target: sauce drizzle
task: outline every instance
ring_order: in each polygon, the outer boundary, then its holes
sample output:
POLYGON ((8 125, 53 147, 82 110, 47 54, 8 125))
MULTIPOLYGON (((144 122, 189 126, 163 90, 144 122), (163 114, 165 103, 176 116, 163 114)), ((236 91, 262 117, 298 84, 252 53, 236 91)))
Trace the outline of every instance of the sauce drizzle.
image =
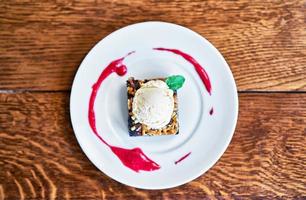
POLYGON ((188 154, 187 152, 187 154, 183 156, 179 159, 176 161, 175 162, 176 165, 188 157, 191 153, 190 151, 188 154))
POLYGON ((200 77, 208 93, 211 95, 211 91, 212 89, 210 80, 208 75, 204 68, 191 56, 188 54, 176 49, 163 48, 159 47, 160 48, 153 48, 154 50, 165 51, 171 52, 175 54, 179 55, 185 59, 187 61, 192 64, 200 77))
POLYGON ((135 52, 131 52, 125 56, 113 61, 103 70, 98 79, 96 83, 93 84, 90 98, 89 103, 88 118, 90 126, 95 135, 99 138, 100 141, 110 148, 112 152, 116 155, 125 166, 131 169, 136 172, 139 172, 140 170, 147 171, 152 171, 160 169, 160 166, 144 154, 142 150, 139 148, 127 149, 110 145, 110 144, 105 141, 98 132, 96 128, 96 123, 94 107, 95 102, 98 91, 103 81, 111 74, 115 72, 117 75, 121 76, 125 75, 127 71, 127 67, 123 63, 123 59, 135 52))

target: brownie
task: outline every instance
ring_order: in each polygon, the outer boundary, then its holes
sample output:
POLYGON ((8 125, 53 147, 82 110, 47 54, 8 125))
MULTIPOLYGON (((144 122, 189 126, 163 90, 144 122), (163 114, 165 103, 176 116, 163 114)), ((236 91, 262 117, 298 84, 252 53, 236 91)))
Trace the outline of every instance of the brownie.
POLYGON ((165 126, 159 129, 152 129, 147 126, 147 125, 137 122, 135 122, 135 117, 133 117, 132 109, 133 103, 133 99, 136 92, 143 84, 149 81, 154 80, 165 80, 164 78, 148 79, 140 80, 136 80, 132 77, 127 80, 127 91, 128 103, 127 101, 128 107, 128 121, 129 135, 132 136, 142 136, 146 135, 150 136, 163 135, 172 135, 177 134, 179 133, 178 112, 178 108, 177 91, 173 91, 174 104, 174 108, 170 122, 165 126))

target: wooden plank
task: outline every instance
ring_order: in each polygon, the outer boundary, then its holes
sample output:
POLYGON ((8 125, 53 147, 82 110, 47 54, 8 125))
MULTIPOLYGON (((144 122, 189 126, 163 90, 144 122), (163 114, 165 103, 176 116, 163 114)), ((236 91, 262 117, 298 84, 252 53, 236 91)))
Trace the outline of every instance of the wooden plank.
POLYGON ((208 197, 212 198, 245 198, 250 197, 257 198, 301 198, 306 196, 306 179, 305 174, 306 152, 305 146, 306 140, 306 94, 240 94, 240 108, 238 125, 232 141, 226 152, 214 167, 201 177, 183 186, 167 190, 146 191, 125 186, 112 180, 95 168, 86 157, 78 145, 70 124, 68 105, 69 93, 21 93, 17 94, 0 94, 0 200, 4 197, 9 199, 30 198, 56 198, 61 199, 68 197, 75 199, 103 198, 110 199, 158 199, 167 198, 171 199, 186 198, 196 199, 208 197))
POLYGON ((186 26, 200 33, 213 43, 223 54, 231 67, 237 82, 240 91, 250 90, 275 91, 281 91, 306 90, 306 22, 306 0, 280 1, 250 1, 244 0, 234 1, 191 1, 187 0, 179 1, 144 1, 138 0, 102 1, 98 0, 92 1, 31 1, 13 1, 1 1, 0 9, 0 89, 21 90, 69 90, 75 73, 81 61, 96 42, 118 28, 134 23, 150 20, 168 21, 186 26))

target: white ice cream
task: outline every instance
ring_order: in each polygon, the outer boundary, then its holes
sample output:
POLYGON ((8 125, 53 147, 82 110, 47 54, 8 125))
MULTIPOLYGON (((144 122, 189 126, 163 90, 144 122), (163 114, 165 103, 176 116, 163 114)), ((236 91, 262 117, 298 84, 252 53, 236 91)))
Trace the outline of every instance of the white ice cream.
POLYGON ((137 90, 133 100, 133 106, 132 104, 133 109, 132 111, 136 119, 136 121, 144 124, 153 129, 158 129, 163 127, 170 122, 174 107, 174 103, 173 92, 172 90, 168 88, 167 84, 163 81, 159 80, 153 80, 144 84, 142 87, 137 90))

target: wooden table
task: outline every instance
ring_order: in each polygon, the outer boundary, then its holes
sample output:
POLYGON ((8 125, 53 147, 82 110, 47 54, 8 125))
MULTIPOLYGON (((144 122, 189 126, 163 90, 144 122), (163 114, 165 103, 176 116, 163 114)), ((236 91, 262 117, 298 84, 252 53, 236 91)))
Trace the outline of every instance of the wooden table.
POLYGON ((294 198, 301 199, 306 198, 306 1, 263 1, 259 0, 251 1, 172 1, 113 0, 65 1, 12 1, 0 2, 0 199, 65 199, 167 199, 264 198, 294 198), (80 149, 72 130, 69 115, 69 97, 72 81, 80 62, 97 41, 118 28, 134 23, 150 20, 157 20, 173 22, 189 27, 207 38, 219 49, 229 63, 235 77, 239 92, 239 121, 231 144, 217 164, 206 173, 192 182, 173 189, 150 191, 137 189, 123 185, 114 181, 95 168, 80 149))

